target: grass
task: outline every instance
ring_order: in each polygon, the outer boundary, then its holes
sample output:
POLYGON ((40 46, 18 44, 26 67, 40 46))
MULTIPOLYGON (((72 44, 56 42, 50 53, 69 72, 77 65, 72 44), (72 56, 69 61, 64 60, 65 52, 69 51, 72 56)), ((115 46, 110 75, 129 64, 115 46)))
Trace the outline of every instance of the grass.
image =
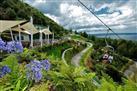
POLYGON ((79 40, 83 40, 87 41, 88 39, 83 37, 79 35, 74 34, 76 35, 72 34, 70 37, 73 39, 79 40))
POLYGON ((53 59, 58 59, 56 58, 60 59, 61 59, 61 58, 63 51, 69 48, 77 45, 77 42, 75 41, 69 40, 71 41, 66 41, 59 44, 56 44, 52 46, 53 45, 48 46, 45 46, 41 48, 36 48, 37 51, 42 53, 46 53, 48 55, 46 56, 51 56, 51 55, 55 58, 53 59))

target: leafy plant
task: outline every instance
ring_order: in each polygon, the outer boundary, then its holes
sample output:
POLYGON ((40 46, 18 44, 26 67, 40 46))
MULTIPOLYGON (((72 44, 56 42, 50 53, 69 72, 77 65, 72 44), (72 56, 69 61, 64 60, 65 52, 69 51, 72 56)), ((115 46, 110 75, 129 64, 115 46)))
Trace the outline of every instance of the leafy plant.
POLYGON ((93 73, 86 73, 85 70, 87 70, 83 67, 80 67, 76 68, 72 66, 68 66, 70 65, 66 66, 66 65, 62 63, 57 71, 49 71, 49 75, 51 78, 51 82, 52 80, 53 85, 57 91, 63 90, 70 91, 77 91, 75 90, 82 91, 91 91, 89 90, 93 91, 96 87, 94 87, 94 84, 93 84, 91 79, 96 75, 93 73))

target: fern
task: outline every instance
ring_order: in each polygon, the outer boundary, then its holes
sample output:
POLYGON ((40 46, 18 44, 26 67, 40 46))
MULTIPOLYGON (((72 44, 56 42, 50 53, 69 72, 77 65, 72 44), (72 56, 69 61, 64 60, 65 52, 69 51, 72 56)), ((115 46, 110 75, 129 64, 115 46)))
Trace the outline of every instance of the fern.
POLYGON ((124 79, 124 81, 125 85, 123 87, 125 91, 137 91, 137 83, 133 82, 132 80, 128 80, 124 79))

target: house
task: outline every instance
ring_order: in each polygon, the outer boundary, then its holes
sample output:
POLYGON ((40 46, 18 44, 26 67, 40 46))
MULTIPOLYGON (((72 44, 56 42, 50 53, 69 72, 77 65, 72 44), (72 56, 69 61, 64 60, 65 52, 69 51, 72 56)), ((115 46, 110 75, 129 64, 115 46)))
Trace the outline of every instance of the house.
MULTIPOLYGON (((3 35, 8 37, 6 38, 10 38, 8 39, 22 42, 26 42, 24 41, 30 42, 30 46, 33 47, 33 40, 34 42, 33 36, 34 34, 38 33, 40 34, 39 43, 40 41, 42 47, 43 42, 42 33, 46 34, 44 35, 48 37, 47 42, 48 40, 48 44, 50 42, 49 37, 49 35, 53 34, 51 35, 53 35, 52 40, 52 44, 54 41, 53 42, 54 38, 54 33, 51 33, 49 29, 49 27, 41 30, 39 31, 37 30, 33 24, 34 23, 24 20, 19 21, 18 19, 18 21, 14 20, 0 20, 0 34, 5 34, 3 35)), ((30 20, 32 21, 32 19, 30 20)))

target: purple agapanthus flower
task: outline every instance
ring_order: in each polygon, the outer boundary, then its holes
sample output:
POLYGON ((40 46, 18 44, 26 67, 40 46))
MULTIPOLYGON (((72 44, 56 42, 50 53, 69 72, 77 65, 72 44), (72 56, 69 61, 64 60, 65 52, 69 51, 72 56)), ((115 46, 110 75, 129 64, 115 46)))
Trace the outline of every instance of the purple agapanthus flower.
POLYGON ((0 50, 6 50, 6 45, 5 47, 6 43, 0 38, 0 50))
POLYGON ((50 68, 50 64, 48 60, 43 60, 42 62, 41 60, 41 65, 42 65, 44 70, 49 70, 50 68))
POLYGON ((42 76, 41 70, 42 72, 42 66, 40 62, 41 61, 34 60, 33 62, 32 60, 30 64, 27 64, 27 78, 30 79, 35 80, 35 82, 39 82, 37 81, 41 80, 42 76))
POLYGON ((33 60, 35 61, 31 61, 32 68, 31 66, 31 68, 33 72, 37 72, 42 70, 42 66, 40 62, 41 61, 33 60))
POLYGON ((6 74, 11 72, 11 69, 7 66, 2 66, 4 67, 0 68, 0 78, 1 78, 6 75, 6 74))
POLYGON ((8 43, 4 42, 0 37, 0 50, 3 50, 8 52, 9 53, 19 53, 23 52, 23 48, 22 43, 17 41, 18 42, 13 41, 7 42, 8 43))
POLYGON ((6 49, 8 53, 16 52, 15 51, 16 48, 15 47, 15 42, 13 41, 9 41, 11 42, 7 42, 6 49))
POLYGON ((21 42, 15 42, 15 44, 16 52, 19 53, 23 52, 23 47, 21 42))
POLYGON ((42 70, 44 69, 45 70, 49 70, 50 66, 50 62, 49 64, 48 60, 44 60, 40 62, 40 61, 35 60, 33 61, 32 61, 28 64, 26 65, 27 69, 27 77, 29 80, 33 79, 31 80, 35 80, 35 82, 39 82, 42 78, 42 70))
POLYGON ((34 76, 35 82, 39 82, 42 78, 42 74, 41 70, 39 71, 34 72, 34 76))

